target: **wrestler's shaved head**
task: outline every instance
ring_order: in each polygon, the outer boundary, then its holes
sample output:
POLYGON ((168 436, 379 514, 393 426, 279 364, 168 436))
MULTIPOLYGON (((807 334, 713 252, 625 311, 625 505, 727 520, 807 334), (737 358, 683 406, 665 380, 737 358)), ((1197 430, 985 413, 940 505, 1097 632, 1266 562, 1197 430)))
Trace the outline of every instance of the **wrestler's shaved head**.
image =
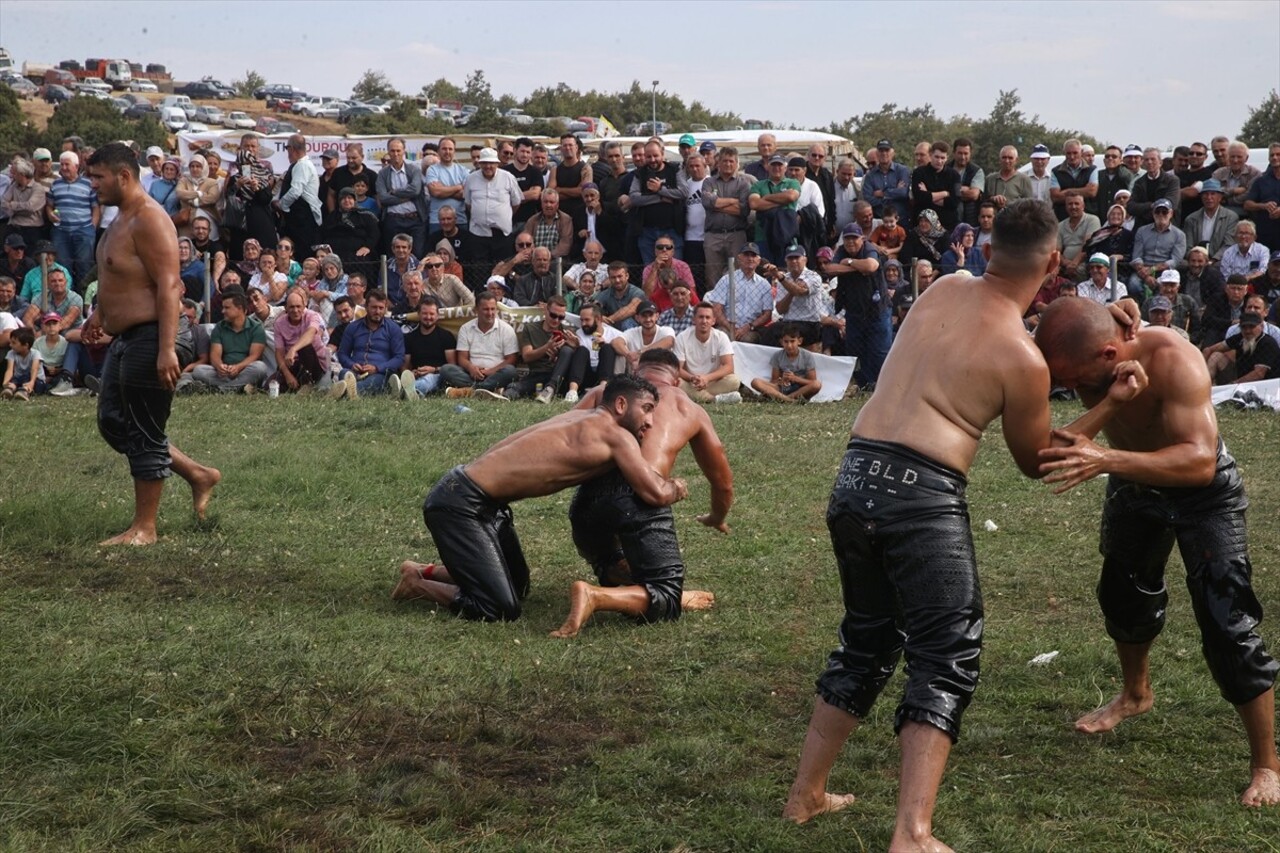
POLYGON ((1117 336, 1119 327, 1108 309, 1089 299, 1056 299, 1042 313, 1034 338, 1048 362, 1062 360, 1080 363, 1094 358, 1105 344, 1117 336))

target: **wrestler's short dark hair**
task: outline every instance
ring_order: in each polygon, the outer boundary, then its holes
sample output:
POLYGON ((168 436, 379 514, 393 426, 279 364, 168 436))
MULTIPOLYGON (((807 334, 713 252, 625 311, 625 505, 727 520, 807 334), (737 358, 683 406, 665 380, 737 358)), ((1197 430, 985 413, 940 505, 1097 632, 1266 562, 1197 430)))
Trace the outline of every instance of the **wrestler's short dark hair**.
POLYGON ((99 148, 88 158, 87 165, 91 166, 102 165, 114 172, 123 168, 130 171, 134 178, 138 178, 140 174, 140 168, 134 151, 126 144, 122 142, 113 142, 99 148))
POLYGON ((656 402, 660 397, 657 388, 651 383, 633 374, 618 374, 608 380, 602 396, 602 402, 606 407, 611 406, 617 398, 622 397, 630 403, 634 402, 637 397, 647 394, 652 396, 656 402))
POLYGON ((1033 199, 1018 199, 1008 204, 997 215, 993 223, 991 245, 993 260, 1000 259, 1008 266, 1016 269, 1033 266, 1056 247, 1058 224, 1052 208, 1048 203, 1033 199))
POLYGON ((647 365, 666 366, 678 371, 679 367, 679 359, 671 349, 665 348, 654 348, 642 352, 638 360, 638 365, 643 366, 647 365))

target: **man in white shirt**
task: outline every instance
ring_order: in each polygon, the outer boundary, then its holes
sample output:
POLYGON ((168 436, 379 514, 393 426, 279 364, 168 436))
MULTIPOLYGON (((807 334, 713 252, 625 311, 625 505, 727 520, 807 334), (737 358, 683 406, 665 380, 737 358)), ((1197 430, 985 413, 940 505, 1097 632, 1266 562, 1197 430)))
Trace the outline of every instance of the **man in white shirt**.
POLYGON ((733 345, 727 334, 714 327, 716 315, 710 303, 702 302, 694 310, 694 327, 676 336, 672 349, 680 361, 680 387, 694 399, 704 403, 712 401, 726 403, 742 401, 739 390, 740 380, 734 371, 733 345))
POLYGON ((446 386, 446 396, 483 398, 506 401, 502 390, 516 378, 515 362, 519 349, 514 329, 498 317, 497 302, 493 294, 485 292, 477 297, 475 308, 477 318, 462 325, 457 337, 456 364, 446 364, 440 367, 441 380, 446 386))
POLYGON ((319 198, 319 177, 308 156, 306 138, 300 134, 290 136, 285 148, 291 165, 283 176, 280 198, 275 204, 283 214, 283 234, 291 239, 302 252, 304 257, 311 254, 311 248, 319 242, 318 234, 322 217, 321 202, 319 198))
POLYGON ((812 204, 817 211, 820 218, 825 220, 826 213, 825 202, 818 183, 808 178, 806 172, 806 163, 803 157, 792 157, 788 162, 786 176, 798 182, 801 186, 800 195, 796 204, 796 210, 803 210, 812 204))
POLYGON ((1032 172, 1028 177, 1032 190, 1032 198, 1049 203, 1051 202, 1051 193, 1052 177, 1047 170, 1050 154, 1046 145, 1038 144, 1032 149, 1031 158, 1032 172))
POLYGON ((486 269, 511 255, 511 234, 513 230, 513 213, 520 205, 522 196, 517 179, 509 172, 499 168, 499 157, 493 148, 484 148, 479 154, 478 169, 468 175, 463 186, 463 200, 469 212, 468 229, 473 238, 475 264, 486 269))
POLYGON ((626 358, 631 372, 636 372, 640 355, 647 350, 659 348, 673 348, 676 333, 669 327, 658 325, 658 310, 652 301, 645 300, 638 305, 635 316, 639 324, 623 332, 619 342, 614 347, 626 358))
POLYGON ((601 321, 600 312, 595 303, 586 303, 579 310, 579 327, 576 331, 578 342, 568 373, 568 389, 564 398, 570 404, 578 402, 580 392, 590 388, 614 375, 616 356, 623 351, 622 333, 612 326, 601 321))

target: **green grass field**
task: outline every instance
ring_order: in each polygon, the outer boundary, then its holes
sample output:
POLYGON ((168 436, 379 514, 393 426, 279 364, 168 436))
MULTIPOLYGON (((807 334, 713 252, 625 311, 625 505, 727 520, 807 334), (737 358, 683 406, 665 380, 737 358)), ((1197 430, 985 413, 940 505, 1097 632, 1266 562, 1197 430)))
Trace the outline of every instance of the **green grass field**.
MULTIPOLYGON (((708 493, 687 453, 680 462, 692 495, 676 508, 691 587, 715 591, 716 610, 642 628, 612 614, 597 616, 573 642, 546 637, 564 618, 570 581, 590 576, 568 537, 568 493, 517 504, 516 521, 535 578, 523 619, 511 624, 467 624, 427 605, 389 601, 400 560, 436 556, 419 511, 425 492, 444 471, 549 410, 545 407, 475 403, 467 415, 446 402, 201 397, 179 399, 169 429, 177 444, 224 473, 207 524, 194 523, 184 483, 167 484, 157 546, 100 551, 94 544, 128 525, 133 502, 126 467, 98 438, 91 399, 46 399, 0 407, 8 454, 0 478, 0 850, 343 850, 786 851, 886 849, 896 804, 897 744, 891 730, 901 673, 839 760, 831 784, 860 798, 851 809, 798 828, 779 820, 813 700, 812 684, 835 639, 840 593, 824 522, 826 500, 857 404, 810 406, 743 405, 712 410, 737 476, 729 538, 694 523, 708 493)), ((1114 693, 1119 673, 1094 600, 1101 482, 1059 496, 1018 475, 994 429, 973 467, 969 494, 988 616, 982 681, 943 784, 934 825, 939 837, 962 851, 1280 851, 1280 810, 1249 811, 1236 802, 1247 780, 1248 748, 1233 710, 1221 699, 1204 666, 1177 556, 1172 559, 1170 621, 1153 654, 1156 710, 1098 739, 1075 734, 1070 723, 1114 693), (1027 666, 1035 654, 1061 651, 1051 666, 1027 666)), ((1280 648, 1280 430, 1272 414, 1223 413, 1223 432, 1247 476, 1256 590, 1270 614, 1262 633, 1280 648)), ((1077 413, 1065 403, 1054 410, 1060 424, 1077 413)))

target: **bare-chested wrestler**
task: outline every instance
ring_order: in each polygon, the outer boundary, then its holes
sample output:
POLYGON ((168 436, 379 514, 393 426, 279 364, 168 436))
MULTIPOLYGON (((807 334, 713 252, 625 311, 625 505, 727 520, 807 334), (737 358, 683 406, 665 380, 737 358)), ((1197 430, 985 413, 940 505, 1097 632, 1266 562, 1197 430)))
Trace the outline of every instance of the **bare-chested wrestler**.
POLYGON ((129 529, 99 544, 149 545, 155 542, 158 510, 165 479, 175 470, 191 487, 196 515, 203 520, 213 489, 222 477, 218 470, 195 462, 170 443, 165 432, 176 382, 182 371, 176 348, 183 285, 179 276, 177 233, 165 210, 141 189, 137 159, 128 145, 113 142, 98 149, 88 160, 90 179, 101 204, 119 206, 119 214, 100 241, 96 256, 99 279, 98 307, 86 324, 81 338, 88 344, 97 341, 103 331, 113 337, 102 372, 98 409, 98 429, 109 445, 128 459, 135 490, 135 514, 129 529))
MULTIPOLYGON (((614 611, 653 621, 676 620, 683 609, 706 610, 714 604, 714 594, 702 590, 683 590, 684 568, 670 507, 645 504, 618 471, 611 471, 578 487, 569 511, 576 548, 592 566, 601 586, 575 581, 570 590, 570 612, 564 624, 550 635, 561 639, 575 636, 595 611, 614 611)), ((697 518, 702 524, 727 534, 725 521, 733 500, 732 474, 726 453, 705 408, 691 400, 679 386, 679 359, 669 349, 652 349, 641 354, 636 374, 658 388, 661 396, 653 414, 653 425, 641 444, 641 454, 661 474, 669 477, 681 449, 688 444, 711 489, 711 511, 697 518)), ((597 387, 578 403, 579 410, 598 406, 603 391, 597 387)))
POLYGON ((1163 328, 1144 327, 1132 342, 1124 340, 1110 314, 1087 300, 1064 300, 1045 309, 1036 339, 1058 384, 1077 390, 1084 405, 1093 407, 1107 394, 1118 364, 1136 360, 1148 376, 1147 390, 1119 409, 1104 429, 1110 448, 1065 431, 1058 435, 1071 444, 1041 450, 1042 472, 1060 493, 1103 473, 1108 477, 1101 529, 1102 567, 1097 596, 1122 667, 1123 689, 1111 702, 1077 720, 1076 729, 1088 733, 1107 732, 1129 717, 1147 713, 1153 706, 1148 652, 1164 624, 1168 596, 1163 574, 1175 540, 1179 547, 1207 664, 1223 696, 1235 706, 1243 722, 1251 751, 1251 781, 1241 799, 1247 806, 1280 805, 1280 766, 1274 738, 1274 684, 1279 668, 1256 630, 1263 611, 1252 589, 1245 520, 1248 503, 1240 473, 1219 435, 1210 393, 1210 379, 1201 353, 1184 339, 1163 328))
POLYGON ((643 499, 657 505, 669 505, 687 496, 685 481, 661 476, 641 454, 639 442, 652 425, 659 392, 645 380, 623 375, 609 380, 599 406, 588 411, 574 410, 529 427, 503 439, 471 463, 454 468, 433 487, 424 504, 424 519, 439 551, 442 566, 406 561, 401 567, 401 580, 392 598, 426 598, 446 606, 466 618, 492 621, 517 619, 529 587, 529 572, 515 532, 509 503, 520 499, 546 495, 583 483, 616 467, 643 499))
MULTIPOLYGON (((830 499, 827 520, 840 574, 845 610, 837 647, 817 683, 817 698, 784 817, 797 822, 848 806, 855 797, 826 793, 827 778, 843 744, 872 705, 904 653, 907 661, 907 685, 895 718, 902 751, 899 800, 890 850, 949 850, 932 835, 932 816, 945 764, 977 682, 983 625, 983 610, 965 497, 966 478, 985 427, 998 416, 1011 454, 1024 475, 1038 477, 1038 451, 1050 444, 1049 370, 1021 321, 1046 274, 1057 269, 1056 220, 1049 205, 1028 199, 1010 204, 996 217, 991 241, 982 248, 989 262, 983 278, 944 276, 919 298, 897 335, 872 397, 860 411, 830 499)), ((1079 433, 1094 435, 1118 403, 1110 398, 1071 425, 1079 433)), ((1125 381, 1111 393, 1118 398, 1135 393, 1125 381)))

